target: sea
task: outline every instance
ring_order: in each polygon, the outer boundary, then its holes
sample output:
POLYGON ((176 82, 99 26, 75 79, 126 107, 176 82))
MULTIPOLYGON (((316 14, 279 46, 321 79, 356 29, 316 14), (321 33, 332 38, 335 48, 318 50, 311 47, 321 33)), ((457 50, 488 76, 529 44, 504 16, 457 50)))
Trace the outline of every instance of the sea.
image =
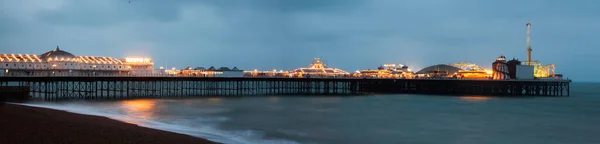
POLYGON ((84 114, 102 116, 146 127, 195 136, 222 143, 239 144, 396 144, 400 143, 417 144, 441 143, 448 144, 600 144, 600 83, 572 83, 570 97, 503 97, 468 95, 462 96, 454 96, 399 94, 355 96, 275 96, 221 97, 184 98, 176 99, 143 99, 112 101, 73 101, 51 102, 31 102, 24 105, 49 108, 84 114))

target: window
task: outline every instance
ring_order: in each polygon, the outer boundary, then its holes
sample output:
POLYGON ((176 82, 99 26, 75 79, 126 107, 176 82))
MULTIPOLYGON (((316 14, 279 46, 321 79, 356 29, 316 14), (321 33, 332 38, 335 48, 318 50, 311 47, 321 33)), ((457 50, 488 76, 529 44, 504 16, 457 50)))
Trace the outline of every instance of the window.
POLYGON ((13 66, 18 66, 15 64, 13 64, 13 66))
POLYGON ((64 64, 67 65, 67 63, 64 64))
POLYGON ((119 66, 119 68, 122 68, 122 66, 119 66))
POLYGON ((29 67, 31 67, 31 64, 29 64, 29 67))

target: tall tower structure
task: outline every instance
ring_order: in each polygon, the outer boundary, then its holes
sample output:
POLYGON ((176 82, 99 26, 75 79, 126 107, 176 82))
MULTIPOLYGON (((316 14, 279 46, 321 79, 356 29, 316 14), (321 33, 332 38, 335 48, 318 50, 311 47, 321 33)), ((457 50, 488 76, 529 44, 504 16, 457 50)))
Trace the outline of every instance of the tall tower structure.
POLYGON ((527 35, 526 42, 527 54, 528 66, 531 66, 532 65, 531 54, 532 48, 531 50, 530 41, 530 32, 531 24, 529 23, 526 24, 527 28, 527 35))

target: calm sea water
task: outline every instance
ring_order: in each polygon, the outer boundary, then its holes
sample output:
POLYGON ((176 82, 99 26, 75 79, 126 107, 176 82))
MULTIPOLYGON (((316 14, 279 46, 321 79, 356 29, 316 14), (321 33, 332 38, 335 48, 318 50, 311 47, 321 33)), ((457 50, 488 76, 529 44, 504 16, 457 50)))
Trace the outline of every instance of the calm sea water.
POLYGON ((106 116, 115 119, 148 127, 187 134, 225 143, 321 143, 325 144, 352 143, 362 144, 369 143, 409 143, 414 144, 425 143, 476 144, 529 144, 533 143, 546 144, 600 144, 600 84, 588 83, 572 83, 571 97, 506 98, 500 97, 468 96, 398 95, 380 95, 349 97, 276 97, 209 98, 171 99, 142 99, 138 100, 89 102, 83 101, 54 103, 44 102, 31 103, 32 105, 94 115, 106 116))

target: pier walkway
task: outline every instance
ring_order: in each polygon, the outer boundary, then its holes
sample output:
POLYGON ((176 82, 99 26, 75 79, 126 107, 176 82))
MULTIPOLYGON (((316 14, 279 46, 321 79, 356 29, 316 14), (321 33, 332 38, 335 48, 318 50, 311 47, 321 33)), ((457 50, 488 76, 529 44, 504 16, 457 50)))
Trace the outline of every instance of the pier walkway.
POLYGON ((571 80, 446 80, 424 79, 369 79, 347 78, 245 78, 169 77, 0 77, 0 87, 7 86, 25 86, 30 88, 29 93, 34 99, 53 100, 80 99, 120 99, 143 98, 154 98, 208 96, 238 96, 261 95, 353 95, 376 94, 400 94, 404 93, 417 94, 462 95, 520 96, 569 96, 570 90, 569 85, 571 80))

